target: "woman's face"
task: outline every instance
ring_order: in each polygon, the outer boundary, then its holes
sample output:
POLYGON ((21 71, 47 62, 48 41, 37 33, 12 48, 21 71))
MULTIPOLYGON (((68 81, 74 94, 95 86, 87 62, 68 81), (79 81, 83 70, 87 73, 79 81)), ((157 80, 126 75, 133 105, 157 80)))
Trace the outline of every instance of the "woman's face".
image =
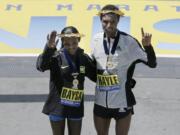
POLYGON ((70 53, 68 54, 74 55, 76 52, 78 47, 78 43, 79 41, 77 37, 65 37, 63 40, 63 44, 65 49, 70 53))

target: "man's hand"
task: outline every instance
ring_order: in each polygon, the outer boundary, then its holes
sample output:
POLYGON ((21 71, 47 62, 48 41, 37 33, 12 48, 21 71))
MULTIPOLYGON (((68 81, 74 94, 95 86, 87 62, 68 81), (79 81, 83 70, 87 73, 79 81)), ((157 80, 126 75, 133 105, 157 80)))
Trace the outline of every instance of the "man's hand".
POLYGON ((143 27, 142 29, 141 27, 142 40, 142 45, 145 46, 150 46, 151 44, 151 40, 152 34, 148 33, 144 33, 143 27))
POLYGON ((56 41, 56 36, 57 32, 56 31, 52 31, 50 35, 50 37, 48 33, 47 38, 48 47, 51 48, 56 48, 57 45, 59 41, 58 38, 56 41))

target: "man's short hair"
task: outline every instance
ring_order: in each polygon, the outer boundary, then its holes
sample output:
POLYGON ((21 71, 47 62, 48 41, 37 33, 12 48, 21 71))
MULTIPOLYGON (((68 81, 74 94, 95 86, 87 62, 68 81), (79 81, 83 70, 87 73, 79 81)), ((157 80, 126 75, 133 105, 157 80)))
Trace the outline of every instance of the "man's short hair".
MULTIPOLYGON (((118 12, 119 8, 117 6, 110 4, 106 5, 101 9, 101 11, 106 10, 117 10, 118 12)), ((115 14, 118 18, 119 21, 120 16, 114 13, 106 13, 109 14, 115 14)), ((100 18, 102 21, 102 17, 104 16, 104 14, 100 14, 100 18)))

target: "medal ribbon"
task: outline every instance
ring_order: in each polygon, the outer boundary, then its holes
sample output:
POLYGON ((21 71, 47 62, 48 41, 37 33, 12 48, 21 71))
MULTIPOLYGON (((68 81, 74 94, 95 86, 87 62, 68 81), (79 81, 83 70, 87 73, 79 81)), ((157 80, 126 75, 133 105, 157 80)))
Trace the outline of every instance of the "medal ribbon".
POLYGON ((70 66, 71 72, 74 73, 78 72, 76 64, 73 62, 66 49, 64 49, 64 54, 69 66, 70 66))

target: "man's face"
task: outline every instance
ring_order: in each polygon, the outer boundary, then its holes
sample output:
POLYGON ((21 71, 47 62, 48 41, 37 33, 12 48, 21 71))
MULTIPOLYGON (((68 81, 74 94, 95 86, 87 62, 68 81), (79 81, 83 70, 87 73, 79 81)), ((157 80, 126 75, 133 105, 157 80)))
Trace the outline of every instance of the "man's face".
POLYGON ((104 14, 106 15, 102 16, 102 20, 101 21, 104 32, 106 33, 108 37, 115 36, 114 34, 116 33, 118 21, 119 21, 117 15, 111 14, 104 14))
POLYGON ((78 46, 78 42, 79 42, 78 38, 74 37, 65 37, 63 40, 63 44, 65 49, 68 49, 66 50, 70 53, 68 54, 74 55, 76 53, 78 46))

